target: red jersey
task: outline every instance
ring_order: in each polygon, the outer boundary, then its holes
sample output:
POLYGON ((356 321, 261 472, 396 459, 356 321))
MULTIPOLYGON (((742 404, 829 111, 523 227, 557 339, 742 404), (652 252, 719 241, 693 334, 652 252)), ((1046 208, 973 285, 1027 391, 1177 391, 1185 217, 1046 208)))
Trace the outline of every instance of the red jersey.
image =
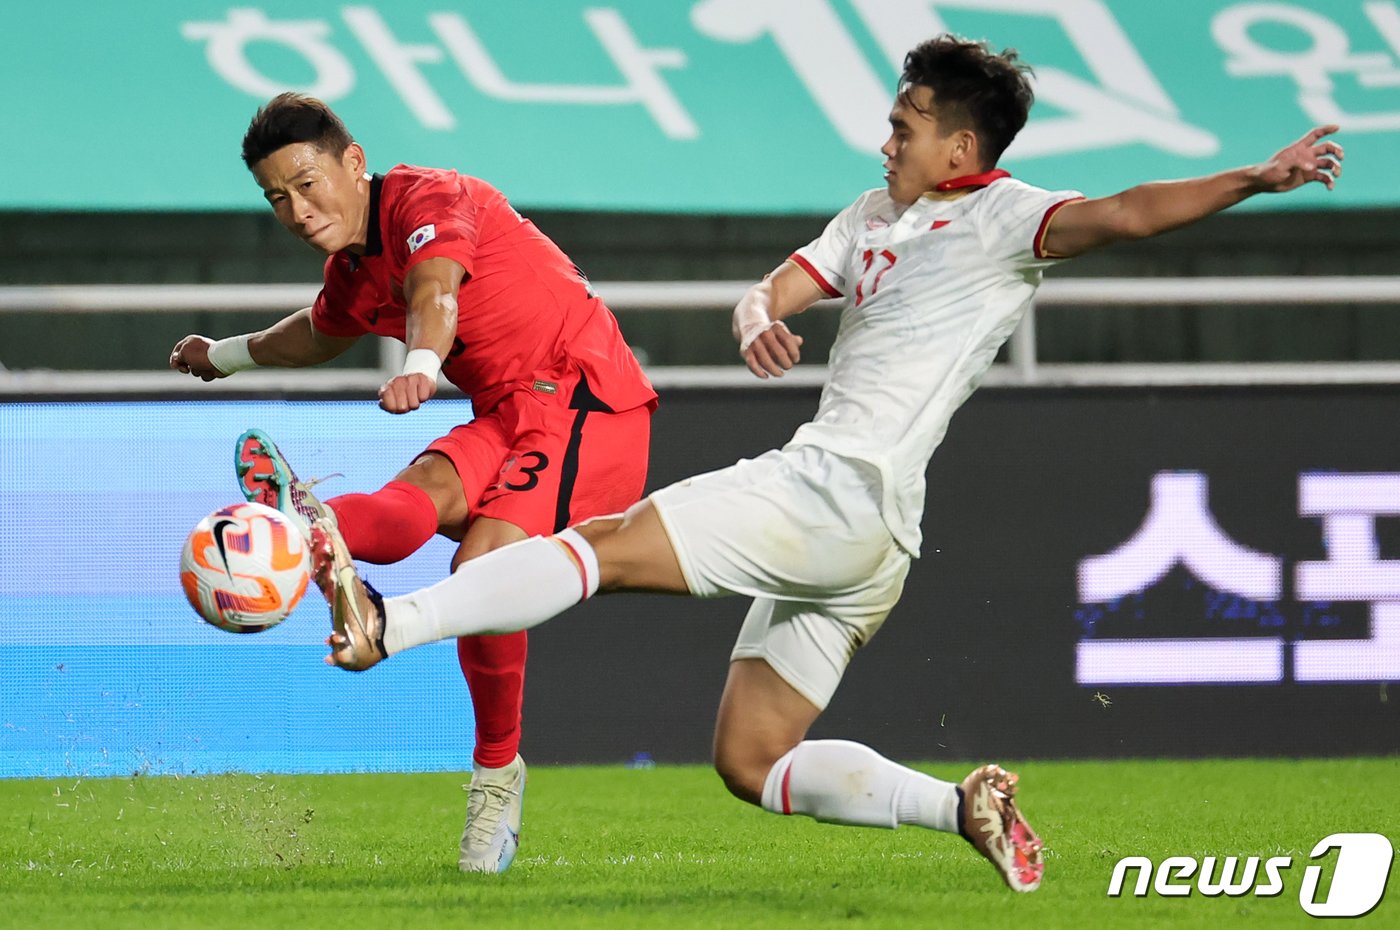
POLYGON ((319 333, 347 338, 369 333, 405 340, 406 312, 403 283, 409 268, 431 257, 449 257, 467 270, 458 293, 457 336, 442 368, 445 377, 472 398, 476 412, 486 413, 514 390, 556 391, 586 376, 589 392, 617 413, 655 402, 656 394, 619 331, 616 320, 570 259, 528 220, 518 215, 501 192, 482 180, 451 171, 400 165, 372 180, 367 248, 362 256, 344 250, 327 258, 323 287, 312 308, 312 322, 319 333))

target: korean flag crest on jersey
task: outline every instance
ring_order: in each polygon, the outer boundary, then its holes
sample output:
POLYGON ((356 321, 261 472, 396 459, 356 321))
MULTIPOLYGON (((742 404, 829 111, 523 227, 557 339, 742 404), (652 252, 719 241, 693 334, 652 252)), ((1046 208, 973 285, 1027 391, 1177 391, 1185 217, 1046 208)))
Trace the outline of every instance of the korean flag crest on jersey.
POLYGON ((407 239, 407 244, 410 254, 414 253, 421 247, 435 238, 435 224, 427 224, 415 230, 407 239))

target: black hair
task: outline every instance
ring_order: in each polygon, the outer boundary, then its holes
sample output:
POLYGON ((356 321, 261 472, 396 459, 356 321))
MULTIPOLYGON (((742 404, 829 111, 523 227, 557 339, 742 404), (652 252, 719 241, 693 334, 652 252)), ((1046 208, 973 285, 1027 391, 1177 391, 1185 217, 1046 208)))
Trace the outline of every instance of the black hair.
POLYGON ((914 106, 910 93, 914 86, 928 87, 932 92, 933 114, 943 132, 967 128, 976 134, 984 168, 992 168, 1026 122, 1035 97, 1029 83, 1030 67, 1020 60, 1015 49, 1007 49, 998 54, 984 41, 974 41, 943 34, 920 44, 907 54, 899 86, 899 99, 909 106, 914 106))
POLYGON ((354 140, 340 118, 322 100, 302 94, 289 92, 275 97, 257 111, 244 136, 242 144, 242 159, 249 169, 277 150, 291 144, 311 143, 319 150, 339 158, 354 140))

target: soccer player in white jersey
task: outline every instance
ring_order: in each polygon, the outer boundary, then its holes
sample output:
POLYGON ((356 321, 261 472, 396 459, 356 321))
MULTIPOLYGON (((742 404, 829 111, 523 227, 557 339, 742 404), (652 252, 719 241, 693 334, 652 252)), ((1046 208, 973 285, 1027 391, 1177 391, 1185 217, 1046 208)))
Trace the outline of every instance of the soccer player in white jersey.
POLYGON ((1259 192, 1284 192, 1314 181, 1332 189, 1344 153, 1322 126, 1260 164, 1195 179, 1144 184, 1103 199, 1033 187, 996 168, 998 158, 1026 121, 1033 94, 1015 52, 993 53, 986 45, 941 35, 908 54, 884 143, 886 187, 867 192, 833 219, 822 235, 749 290, 734 311, 734 331, 747 366, 759 377, 779 376, 799 360, 800 339, 782 322, 828 296, 846 300, 818 413, 781 449, 662 489, 620 515, 593 520, 549 537, 534 537, 465 563, 447 581, 402 597, 384 598, 362 583, 332 524, 315 527, 316 580, 333 607, 330 663, 358 671, 411 646, 452 637, 533 627, 599 591, 645 590, 713 597, 738 593, 754 599, 734 649, 714 736, 714 765, 732 794, 775 813, 806 815, 826 822, 891 828, 906 823, 964 835, 1017 892, 1037 889, 1044 871, 1040 843, 1014 803, 1015 777, 994 765, 981 766, 959 783, 944 782, 889 761, 862 744, 804 737, 835 691, 850 658, 878 629, 898 599, 912 558, 918 556, 927 464, 957 407, 969 396, 1031 301, 1045 267, 1115 241, 1146 237, 1199 220, 1259 192))

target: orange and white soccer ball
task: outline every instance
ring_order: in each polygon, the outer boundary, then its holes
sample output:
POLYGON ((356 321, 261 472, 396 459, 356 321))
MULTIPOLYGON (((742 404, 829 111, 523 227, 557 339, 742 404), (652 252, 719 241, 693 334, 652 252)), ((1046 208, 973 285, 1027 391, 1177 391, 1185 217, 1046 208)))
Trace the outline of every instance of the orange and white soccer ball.
POLYGON ((283 621, 306 592, 311 568, 309 547, 292 519, 273 508, 257 503, 240 503, 217 510, 200 521, 188 537, 181 558, 181 584, 191 605, 208 623, 230 632, 249 633, 265 630, 283 621))

